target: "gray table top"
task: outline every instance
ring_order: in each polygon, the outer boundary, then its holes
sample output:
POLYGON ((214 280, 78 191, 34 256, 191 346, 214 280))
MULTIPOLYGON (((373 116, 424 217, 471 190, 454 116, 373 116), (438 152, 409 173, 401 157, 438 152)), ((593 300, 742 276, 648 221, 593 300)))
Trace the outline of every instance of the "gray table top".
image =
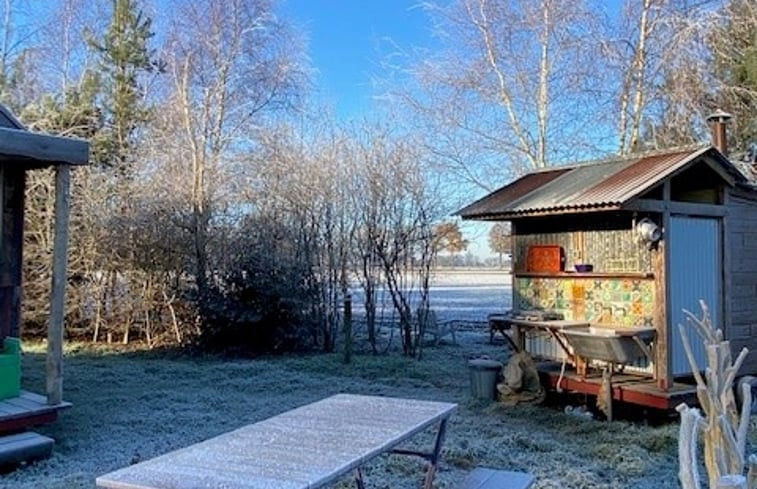
POLYGON ((306 489, 323 487, 374 457, 386 452, 421 431, 451 415, 456 404, 408 399, 344 394, 339 394, 210 439, 110 473, 97 478, 96 483, 99 487, 114 489, 306 489))

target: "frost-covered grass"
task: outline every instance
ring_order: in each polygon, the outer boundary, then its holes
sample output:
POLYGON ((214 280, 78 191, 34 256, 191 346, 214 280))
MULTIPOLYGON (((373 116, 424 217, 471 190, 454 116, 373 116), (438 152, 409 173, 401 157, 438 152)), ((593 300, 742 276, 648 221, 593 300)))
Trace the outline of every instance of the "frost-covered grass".
MULTIPOLYGON (((339 354, 319 354, 253 359, 191 358, 169 352, 120 352, 69 346, 65 368, 65 398, 75 405, 63 413, 57 424, 37 430, 58 440, 52 458, 0 477, 0 488, 93 488, 95 477, 141 459, 150 458, 339 392, 408 397, 455 402, 460 405, 450 422, 437 488, 454 488, 472 467, 479 465, 532 472, 537 477, 536 488, 678 488, 676 453, 677 423, 671 422, 653 427, 626 421, 608 423, 566 415, 557 407, 508 407, 469 399, 467 359, 481 353, 505 361, 508 351, 501 345, 489 345, 486 331, 466 331, 457 345, 446 344, 426 348, 423 361, 410 360, 397 353, 379 356, 357 355, 351 365, 342 364, 339 354)), ((368 487, 390 489, 419 488, 423 463, 407 457, 386 455, 364 468, 368 487)), ((24 360, 24 388, 43 392, 44 355, 27 350, 24 360)), ((418 443, 430 448, 432 433, 416 438, 418 443)), ((334 486, 341 489, 355 486, 347 479, 334 486)))

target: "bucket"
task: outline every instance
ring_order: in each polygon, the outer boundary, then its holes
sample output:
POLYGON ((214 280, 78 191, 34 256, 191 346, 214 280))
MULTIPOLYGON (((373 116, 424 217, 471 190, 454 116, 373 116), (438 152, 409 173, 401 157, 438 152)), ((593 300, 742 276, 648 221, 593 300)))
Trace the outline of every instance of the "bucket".
POLYGON ((471 396, 479 399, 494 400, 496 397, 496 387, 498 378, 503 366, 502 363, 491 359, 480 358, 471 360, 468 363, 470 378, 471 392, 471 396))

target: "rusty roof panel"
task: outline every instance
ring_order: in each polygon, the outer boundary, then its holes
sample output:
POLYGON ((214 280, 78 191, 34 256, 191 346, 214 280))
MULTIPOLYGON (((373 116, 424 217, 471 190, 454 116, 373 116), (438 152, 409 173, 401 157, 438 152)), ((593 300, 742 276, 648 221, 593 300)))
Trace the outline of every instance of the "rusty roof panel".
MULTIPOLYGON (((530 193, 519 201, 512 204, 512 212, 527 212, 533 210, 554 209, 581 206, 576 200, 586 189, 598 184, 616 172, 621 167, 627 165, 629 161, 622 160, 598 164, 579 166, 573 168, 556 179, 530 193)), ((592 204, 590 201, 581 204, 592 204)))
POLYGON ((559 168, 551 170, 530 173, 499 189, 458 211, 456 213, 464 218, 481 217, 494 214, 499 214, 509 207, 511 203, 518 200, 570 170, 567 168, 559 168))
MULTIPOLYGON (((632 156, 571 167, 565 167, 529 174, 481 199, 458 212, 463 218, 498 218, 593 209, 614 209, 645 192, 704 154, 714 150, 711 146, 673 150, 662 153, 632 156)), ((726 175, 735 176, 737 182, 745 179, 734 166, 715 151, 714 158, 726 175)))
POLYGON ((649 189, 696 156, 698 152, 689 150, 640 158, 616 172, 594 186, 587 186, 585 191, 575 199, 575 204, 622 203, 644 191, 649 189))

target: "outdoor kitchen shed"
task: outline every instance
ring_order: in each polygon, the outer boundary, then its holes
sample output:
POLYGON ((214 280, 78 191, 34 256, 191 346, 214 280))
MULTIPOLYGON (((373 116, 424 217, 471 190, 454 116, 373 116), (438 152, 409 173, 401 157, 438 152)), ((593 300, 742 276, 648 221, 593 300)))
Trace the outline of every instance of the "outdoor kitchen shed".
MULTIPOLYGON (((735 165, 713 146, 700 146, 560 167, 529 173, 457 212, 465 220, 511 221, 513 240, 513 312, 548 311, 572 324, 583 324, 589 334, 608 328, 612 335, 634 335, 638 331, 652 331, 647 361, 629 362, 627 369, 651 380, 644 386, 637 382, 625 392, 622 384, 614 386, 615 399, 669 409, 679 400, 673 393, 688 391, 675 381, 692 375, 678 330, 678 324, 687 324, 683 309, 701 316, 700 300, 707 302, 714 326, 721 326, 736 355, 744 345, 751 351, 740 374, 757 374, 757 264, 757 191, 735 165)), ((559 343, 571 345, 571 339, 552 328, 549 334, 533 334, 524 343, 526 351, 562 362, 571 352, 559 343)), ((597 385, 588 385, 585 378, 573 376, 567 388, 596 395, 597 385)), ((699 364, 705 366, 704 352, 697 337, 693 339, 699 364)))
MULTIPOLYGON (((25 185, 27 172, 53 167, 55 171, 55 233, 53 255, 52 288, 47 346, 46 397, 18 389, 16 382, 15 390, 19 395, 7 394, 0 401, 0 434, 17 432, 31 426, 56 420, 58 410, 69 405, 62 400, 62 358, 64 295, 66 280, 66 262, 68 230, 70 167, 88 163, 89 147, 85 141, 29 132, 6 108, 0 105, 0 347, 6 342, 6 351, 0 353, 7 368, 5 379, 20 372, 20 353, 15 339, 12 348, 7 348, 6 338, 20 336, 22 301, 22 259, 25 185)), ((8 460, 3 456, 13 451, 10 443, 3 443, 0 452, 0 462, 8 460)))

